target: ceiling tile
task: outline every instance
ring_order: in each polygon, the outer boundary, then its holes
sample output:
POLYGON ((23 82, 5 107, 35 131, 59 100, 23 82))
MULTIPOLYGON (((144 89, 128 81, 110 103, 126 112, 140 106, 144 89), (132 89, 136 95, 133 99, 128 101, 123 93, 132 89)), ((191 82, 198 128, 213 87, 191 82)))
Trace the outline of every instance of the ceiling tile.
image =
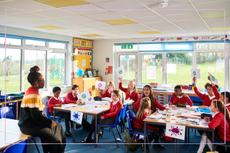
POLYGON ((88 26, 95 27, 102 26, 106 26, 111 25, 100 21, 95 21, 93 22, 83 22, 78 24, 88 26))
POLYGON ((144 9, 144 7, 136 2, 137 1, 131 0, 113 0, 115 1, 105 2, 97 3, 96 5, 105 9, 107 9, 111 11, 120 11, 124 10, 139 9, 144 9))
POLYGON ((55 19, 62 20, 64 22, 75 23, 90 22, 96 21, 97 20, 93 19, 79 15, 72 15, 74 16, 69 16, 58 18, 55 19))
POLYGON ((103 22, 113 25, 118 25, 131 24, 136 24, 138 23, 134 21, 129 19, 117 19, 113 20, 103 20, 103 22))
POLYGON ((132 10, 126 11, 122 11, 116 12, 116 13, 126 17, 127 18, 133 18, 133 19, 137 18, 150 17, 148 16, 154 17, 152 16, 158 17, 158 15, 157 15, 151 11, 149 10, 143 9, 141 9, 137 11, 137 10, 130 11, 132 10))
POLYGON ((16 18, 19 18, 23 20, 37 21, 38 20, 47 19, 50 17, 46 17, 41 15, 30 13, 20 13, 20 14, 6 15, 9 16, 16 18))
POLYGON ((230 7, 230 2, 229 0, 227 1, 222 1, 216 0, 215 2, 203 3, 198 3, 196 4, 195 2, 194 7, 195 5, 196 9, 201 9, 199 10, 206 9, 221 9, 221 10, 225 9, 229 10, 230 9, 229 5, 230 7))
POLYGON ((65 1, 61 0, 54 0, 56 1, 52 0, 33 0, 50 6, 61 8, 59 7, 63 7, 72 6, 79 5, 88 4, 89 2, 82 0, 76 0, 78 1, 74 0, 63 0, 65 1))
MULTIPOLYGON (((211 18, 223 18, 224 16, 224 10, 221 10, 217 11, 200 11, 199 13, 201 14, 202 18, 206 19, 211 18)), ((230 10, 226 10, 225 15, 227 17, 229 17, 230 15, 230 10)))
POLYGON ((90 18, 92 18, 98 20, 108 20, 121 19, 122 17, 121 16, 116 14, 112 12, 110 12, 106 13, 94 14, 88 15, 84 15, 90 18))
POLYGON ((33 14, 47 16, 47 17, 58 18, 68 16, 73 16, 74 14, 61 9, 43 9, 45 10, 35 11, 34 10, 33 14))

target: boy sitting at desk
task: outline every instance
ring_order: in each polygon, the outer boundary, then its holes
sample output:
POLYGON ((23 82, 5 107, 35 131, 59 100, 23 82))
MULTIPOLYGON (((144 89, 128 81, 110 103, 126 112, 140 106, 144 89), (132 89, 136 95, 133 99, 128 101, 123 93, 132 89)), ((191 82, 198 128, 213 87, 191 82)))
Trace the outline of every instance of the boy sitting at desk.
POLYGON ((180 85, 178 85, 174 87, 174 92, 176 93, 173 93, 170 99, 169 104, 170 105, 174 104, 174 105, 183 107, 186 106, 186 102, 191 106, 193 106, 193 102, 191 100, 188 95, 182 92, 182 89, 180 85))

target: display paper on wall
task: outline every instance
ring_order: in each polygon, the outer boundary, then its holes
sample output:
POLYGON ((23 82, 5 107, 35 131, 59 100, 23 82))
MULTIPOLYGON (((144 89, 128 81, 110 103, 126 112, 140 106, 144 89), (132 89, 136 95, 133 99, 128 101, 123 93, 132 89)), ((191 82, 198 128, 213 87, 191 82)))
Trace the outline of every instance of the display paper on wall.
POLYGON ((212 83, 216 85, 218 85, 218 81, 214 76, 209 73, 209 77, 212 83))
POLYGON ((170 74, 176 74, 176 64, 167 64, 167 73, 170 74))
POLYGON ((156 66, 147 66, 147 79, 156 79, 156 66))
POLYGON ((192 78, 195 77, 198 79, 200 79, 200 69, 191 69, 191 76, 192 78))
POLYGON ((102 81, 100 81, 96 80, 96 86, 97 90, 99 87, 100 89, 105 90, 106 82, 102 81))
POLYGON ((126 73, 124 69, 121 67, 119 67, 115 69, 115 71, 117 74, 119 78, 123 77, 126 73))
POLYGON ((81 99, 82 102, 87 102, 89 98, 91 98, 90 94, 88 90, 85 90, 87 91, 82 92, 77 95, 78 99, 81 99))
POLYGON ((82 61, 82 68, 86 68, 86 60, 84 58, 82 61))
POLYGON ((169 123, 167 123, 166 126, 166 136, 178 139, 184 140, 185 136, 185 126, 178 125, 169 123))
POLYGON ((71 120, 79 124, 82 124, 83 113, 77 111, 71 110, 71 120))

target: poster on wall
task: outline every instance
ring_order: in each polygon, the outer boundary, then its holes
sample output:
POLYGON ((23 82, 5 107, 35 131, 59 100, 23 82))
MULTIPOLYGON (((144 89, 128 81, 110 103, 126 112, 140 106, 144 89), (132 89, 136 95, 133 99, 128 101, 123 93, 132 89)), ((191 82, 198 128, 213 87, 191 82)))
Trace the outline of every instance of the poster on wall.
POLYGON ((147 66, 147 79, 156 79, 156 66, 147 66))
POLYGON ((86 60, 84 58, 82 61, 82 68, 86 68, 86 60))

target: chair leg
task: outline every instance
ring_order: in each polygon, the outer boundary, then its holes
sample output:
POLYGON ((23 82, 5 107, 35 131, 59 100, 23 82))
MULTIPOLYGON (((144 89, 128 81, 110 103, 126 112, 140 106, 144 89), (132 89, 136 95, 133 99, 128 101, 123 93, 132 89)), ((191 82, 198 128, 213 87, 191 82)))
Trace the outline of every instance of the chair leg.
POLYGON ((115 140, 117 144, 118 149, 119 147, 119 146, 116 139, 115 135, 112 128, 110 127, 111 130, 113 134, 115 140))
POLYGON ((122 141, 122 138, 119 131, 118 127, 116 127, 117 130, 120 138, 122 141))
POLYGON ((37 148, 38 153, 40 153, 40 152, 36 143, 35 139, 32 137, 31 136, 31 140, 33 140, 35 144, 36 150, 37 148))
POLYGON ((130 148, 131 144, 132 143, 135 136, 135 133, 132 137, 131 142, 128 147, 127 153, 128 153, 130 148))

